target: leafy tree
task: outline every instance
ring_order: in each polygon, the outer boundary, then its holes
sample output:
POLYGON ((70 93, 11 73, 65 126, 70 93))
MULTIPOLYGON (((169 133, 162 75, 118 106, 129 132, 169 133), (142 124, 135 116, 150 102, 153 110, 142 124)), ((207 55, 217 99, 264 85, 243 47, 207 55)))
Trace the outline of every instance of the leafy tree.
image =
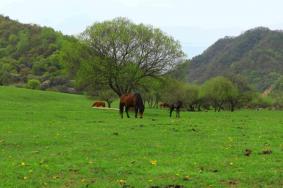
POLYGON ((237 89, 238 91, 238 96, 236 97, 230 97, 228 100, 229 105, 230 103, 230 110, 233 111, 234 111, 235 107, 242 107, 251 101, 254 96, 254 91, 250 85, 249 86, 248 82, 245 77, 244 77, 240 75, 228 74, 230 75, 226 75, 225 77, 230 80, 237 89))
POLYGON ((199 109, 200 102, 199 93, 199 86, 195 85, 187 84, 185 88, 185 94, 186 98, 185 103, 187 104, 188 108, 188 110, 193 111, 195 111, 197 107, 199 109))
POLYGON ((194 111, 197 106, 199 98, 199 90, 198 86, 189 84, 187 83, 172 79, 173 78, 166 78, 166 79, 162 86, 161 92, 161 99, 165 102, 170 103, 174 103, 179 100, 183 102, 183 107, 187 108, 189 110, 194 111))
MULTIPOLYGON (((201 89, 201 96, 207 100, 210 101, 211 105, 213 106, 215 111, 219 111, 224 108, 223 107, 224 103, 231 100, 234 100, 234 98, 238 97, 239 93, 238 89, 235 87, 231 81, 223 77, 218 76, 220 77, 216 77, 209 80, 204 83, 201 89)), ((235 109, 231 108, 231 112, 235 109)))
POLYGON ((83 74, 80 74, 86 82, 98 83, 104 85, 108 85, 117 95, 121 96, 122 94, 130 92, 138 87, 139 83, 145 78, 158 76, 167 71, 176 64, 176 61, 180 58, 184 56, 180 44, 171 37, 168 36, 158 29, 141 24, 137 25, 125 18, 117 18, 113 20, 95 24, 85 30, 79 38, 92 49, 92 58, 82 63, 83 74), (91 80, 89 75, 94 75, 91 80))
POLYGON ((160 102, 162 94, 162 89, 164 86, 166 82, 165 78, 163 77, 157 78, 159 79, 149 77, 144 79, 143 79, 141 83, 140 84, 140 89, 136 92, 140 92, 144 94, 143 95, 144 101, 148 103, 148 107, 151 108, 156 108, 158 107, 158 103, 160 102))
POLYGON ((161 92, 161 101, 163 102, 170 103, 174 103, 178 100, 184 101, 183 100, 185 95, 184 86, 183 88, 183 83, 177 80, 173 79, 169 77, 166 77, 164 80, 163 86, 160 92, 161 92))

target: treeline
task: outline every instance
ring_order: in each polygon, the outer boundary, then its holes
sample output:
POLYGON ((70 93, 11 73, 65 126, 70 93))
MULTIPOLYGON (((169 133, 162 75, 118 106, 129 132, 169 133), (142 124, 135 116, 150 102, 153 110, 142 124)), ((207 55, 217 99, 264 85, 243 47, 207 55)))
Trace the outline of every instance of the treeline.
POLYGON ((59 32, 55 32, 52 28, 44 27, 40 27, 36 25, 23 24, 0 15, 0 85, 14 85, 36 89, 44 89, 70 92, 74 91, 74 84, 71 80, 73 79, 71 74, 69 74, 67 69, 70 64, 77 60, 67 61, 68 55, 76 52, 76 46, 79 46, 78 40, 72 37, 66 36, 59 32))
POLYGON ((216 111, 227 110, 232 111, 243 108, 250 109, 260 109, 264 108, 269 109, 283 109, 283 76, 281 81, 276 83, 273 88, 271 88, 268 94, 260 93, 250 86, 246 80, 246 79, 240 76, 231 75, 226 77, 220 76, 209 79, 201 85, 191 84, 175 80, 171 78, 165 77, 162 79, 148 82, 146 89, 145 100, 150 108, 158 108, 158 104, 161 102, 172 103, 180 100, 184 103, 184 108, 190 111, 201 111, 212 110, 216 111))

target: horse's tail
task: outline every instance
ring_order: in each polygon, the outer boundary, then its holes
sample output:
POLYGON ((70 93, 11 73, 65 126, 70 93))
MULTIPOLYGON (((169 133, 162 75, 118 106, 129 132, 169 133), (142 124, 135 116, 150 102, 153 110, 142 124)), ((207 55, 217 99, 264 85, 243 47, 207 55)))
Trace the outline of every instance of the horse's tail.
POLYGON ((140 108, 141 108, 143 112, 144 109, 144 105, 143 100, 140 94, 139 93, 135 93, 136 101, 136 105, 140 108))

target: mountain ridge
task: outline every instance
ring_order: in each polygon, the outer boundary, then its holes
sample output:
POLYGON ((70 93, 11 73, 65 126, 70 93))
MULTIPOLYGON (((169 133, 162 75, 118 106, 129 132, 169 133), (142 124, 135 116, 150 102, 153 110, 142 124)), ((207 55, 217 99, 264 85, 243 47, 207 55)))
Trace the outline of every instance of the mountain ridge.
MULTIPOLYGON (((217 41, 203 52, 202 54, 195 57, 181 66, 186 69, 184 77, 184 80, 195 83, 202 83, 211 78, 216 76, 234 74, 244 76, 256 89, 261 91, 267 88, 282 76, 283 72, 283 32, 280 30, 274 30, 274 31, 264 27, 259 27, 247 31, 236 37, 225 37, 217 41)), ((182 71, 177 69, 177 72, 182 71)))

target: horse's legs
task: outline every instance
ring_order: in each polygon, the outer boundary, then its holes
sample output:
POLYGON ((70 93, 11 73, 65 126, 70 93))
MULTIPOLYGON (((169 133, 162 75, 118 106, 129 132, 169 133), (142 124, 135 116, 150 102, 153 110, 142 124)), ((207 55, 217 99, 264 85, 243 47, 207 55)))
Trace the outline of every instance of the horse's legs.
POLYGON ((124 105, 121 103, 120 102, 120 106, 119 104, 121 118, 123 118, 124 105))
POLYGON ((176 108, 176 117, 179 118, 180 116, 180 109, 178 108, 176 108))
POLYGON ((170 118, 172 115, 172 111, 173 113, 174 108, 171 107, 170 110, 170 118))
POLYGON ((137 118, 138 108, 139 107, 135 106, 135 118, 137 118))
POLYGON ((128 112, 129 108, 130 107, 126 106, 125 110, 128 118, 130 118, 128 112))

